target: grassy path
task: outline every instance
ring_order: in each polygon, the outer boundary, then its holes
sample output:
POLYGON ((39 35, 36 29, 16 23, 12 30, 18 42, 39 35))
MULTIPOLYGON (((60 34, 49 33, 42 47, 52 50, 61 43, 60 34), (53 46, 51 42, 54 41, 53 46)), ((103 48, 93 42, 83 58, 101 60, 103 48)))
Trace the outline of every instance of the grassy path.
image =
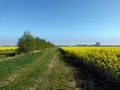
POLYGON ((70 69, 65 63, 61 57, 59 50, 55 48, 50 48, 52 49, 46 49, 38 53, 31 54, 29 55, 25 55, 21 57, 19 57, 15 60, 9 60, 4 62, 4 61, 0 63, 0 77, 0 90, 78 90, 80 89, 76 88, 76 82, 75 82, 73 73, 70 69))

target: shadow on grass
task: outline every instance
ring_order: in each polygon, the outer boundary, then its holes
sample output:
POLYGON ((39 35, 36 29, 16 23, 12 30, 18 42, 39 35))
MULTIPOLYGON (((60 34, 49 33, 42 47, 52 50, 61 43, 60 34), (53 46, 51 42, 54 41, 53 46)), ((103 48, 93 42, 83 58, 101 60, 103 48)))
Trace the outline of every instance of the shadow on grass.
POLYGON ((10 57, 15 56, 16 52, 15 54, 15 51, 7 51, 1 52, 0 50, 0 55, 9 56, 10 57))
POLYGON ((97 69, 95 68, 91 65, 86 65, 83 61, 82 59, 78 58, 75 56, 68 54, 68 53, 61 50, 60 49, 61 55, 61 57, 65 63, 69 66, 73 66, 71 67, 75 68, 74 71, 75 78, 78 84, 78 87, 82 88, 81 87, 85 89, 83 90, 120 90, 120 81, 116 82, 114 82, 111 80, 107 78, 108 77, 104 75, 103 76, 101 72, 97 72, 97 69))

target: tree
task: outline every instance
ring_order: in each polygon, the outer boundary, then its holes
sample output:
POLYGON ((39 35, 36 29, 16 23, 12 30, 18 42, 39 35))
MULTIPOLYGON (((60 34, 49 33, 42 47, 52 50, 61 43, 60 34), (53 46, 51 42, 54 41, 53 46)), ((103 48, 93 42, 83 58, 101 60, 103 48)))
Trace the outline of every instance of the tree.
POLYGON ((19 37, 18 44, 18 48, 19 46, 18 52, 22 52, 27 53, 34 50, 35 45, 34 38, 29 31, 28 32, 24 32, 23 36, 20 38, 19 37))
POLYGON ((54 47, 54 45, 52 43, 48 42, 47 42, 43 39, 38 38, 40 37, 33 37, 29 31, 28 32, 24 32, 23 36, 18 39, 18 45, 19 49, 18 47, 18 53, 27 53, 32 51, 44 49, 50 47, 54 47))

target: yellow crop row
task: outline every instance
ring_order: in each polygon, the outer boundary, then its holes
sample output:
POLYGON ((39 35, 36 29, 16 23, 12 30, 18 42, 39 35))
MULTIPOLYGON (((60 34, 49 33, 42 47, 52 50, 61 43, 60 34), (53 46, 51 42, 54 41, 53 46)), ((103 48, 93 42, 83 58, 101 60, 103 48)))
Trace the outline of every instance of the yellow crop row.
POLYGON ((19 48, 16 46, 0 46, 0 51, 13 50, 15 50, 19 48))

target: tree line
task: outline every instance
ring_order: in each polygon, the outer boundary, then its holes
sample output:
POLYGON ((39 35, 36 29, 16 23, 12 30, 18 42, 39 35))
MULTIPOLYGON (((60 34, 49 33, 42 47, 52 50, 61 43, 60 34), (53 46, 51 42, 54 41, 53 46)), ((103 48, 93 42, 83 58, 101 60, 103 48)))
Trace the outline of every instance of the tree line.
POLYGON ((47 41, 38 37, 35 37, 32 35, 31 34, 28 30, 27 32, 24 32, 23 36, 18 39, 18 45, 19 49, 18 47, 18 53, 27 53, 32 51, 39 50, 51 47, 55 47, 53 46, 55 45, 50 42, 47 42, 47 41))

